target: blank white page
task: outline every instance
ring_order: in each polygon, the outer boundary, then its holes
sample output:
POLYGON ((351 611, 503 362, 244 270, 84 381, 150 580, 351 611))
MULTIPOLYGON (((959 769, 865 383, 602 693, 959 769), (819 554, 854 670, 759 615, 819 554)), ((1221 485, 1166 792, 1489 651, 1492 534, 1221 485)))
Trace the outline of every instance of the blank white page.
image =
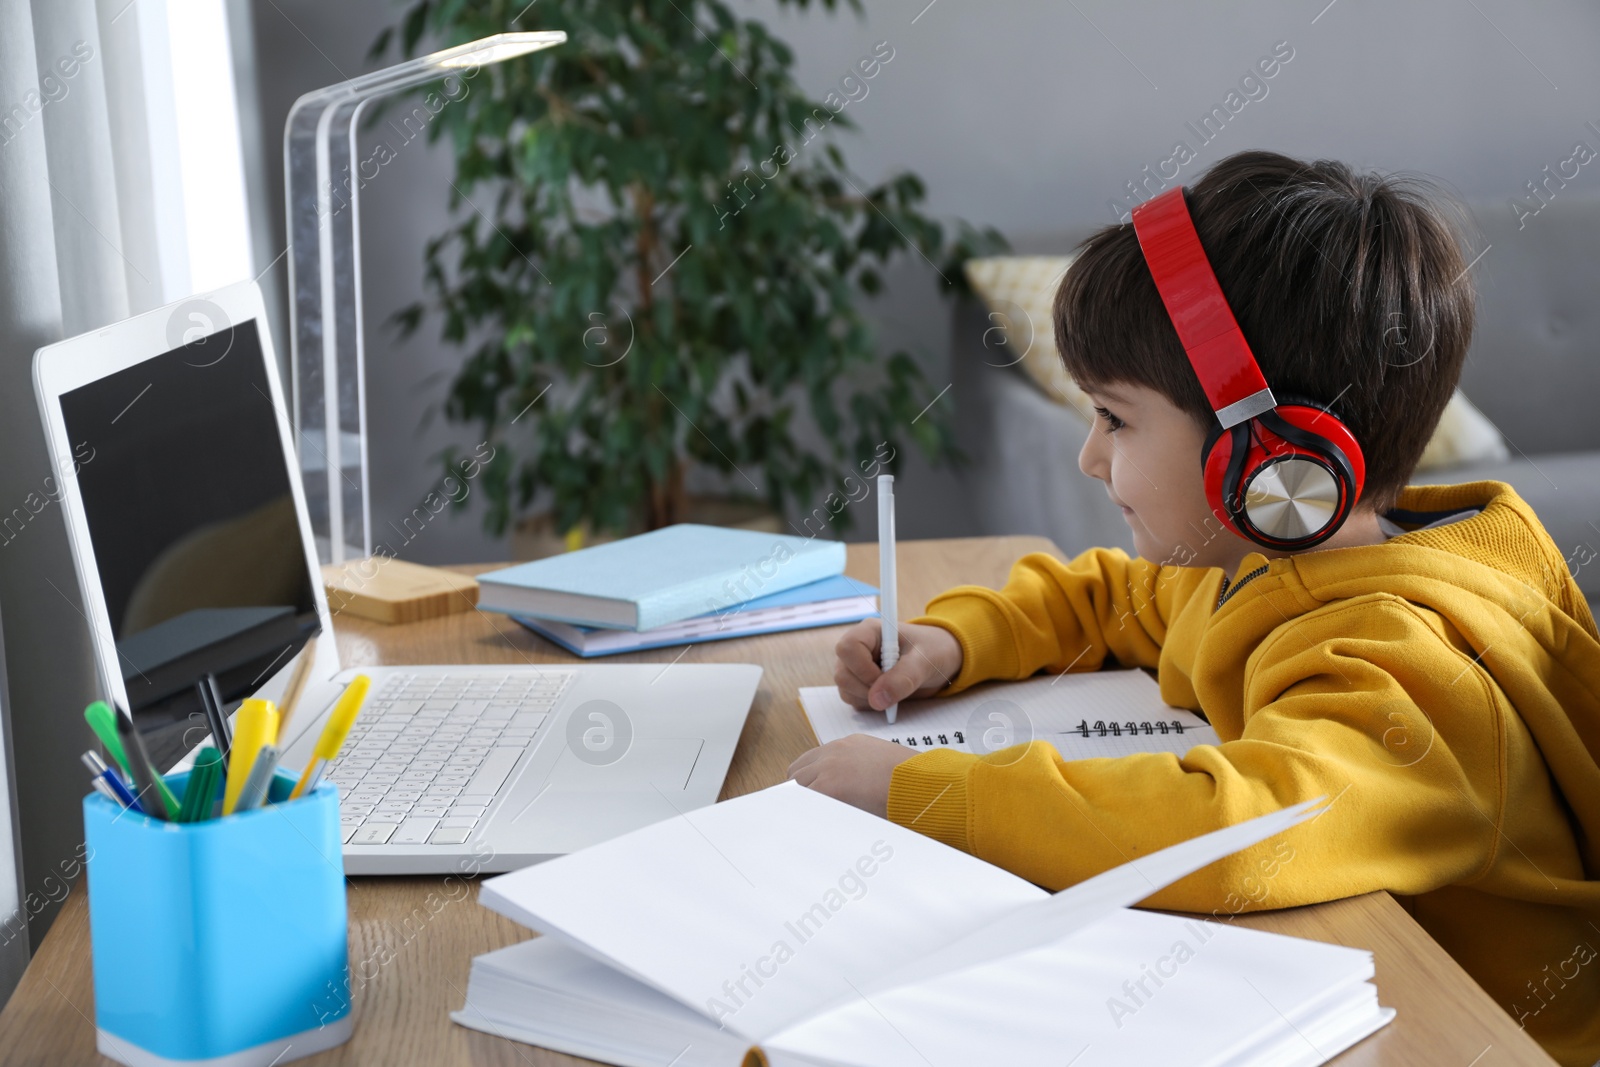
POLYGON ((867 996, 800 1023, 762 1044, 773 1067, 822 1063, 863 1067, 926 1067, 930 1064, 1040 1064, 1079 1067, 1155 1067, 1236 1064, 1320 1064, 1394 1017, 1377 1003, 1370 952, 1185 917, 1122 909, 1064 940, 978 968, 867 996))
POLYGON ((1162 702, 1158 684, 1140 669, 1120 669, 1039 677, 1020 682, 984 683, 956 695, 900 702, 896 725, 888 724, 882 712, 857 710, 841 700, 835 687, 800 688, 800 701, 821 743, 860 732, 917 749, 946 748, 985 753, 1036 739, 1052 743, 1065 759, 1121 756, 1141 752, 1186 752, 1195 745, 1221 743, 1217 734, 1202 718, 1186 710, 1171 707, 1162 702))
POLYGON ((754 1042, 852 993, 854 989, 1049 894, 999 867, 791 782, 689 812, 562 857, 482 882, 479 903, 616 967, 754 1042))

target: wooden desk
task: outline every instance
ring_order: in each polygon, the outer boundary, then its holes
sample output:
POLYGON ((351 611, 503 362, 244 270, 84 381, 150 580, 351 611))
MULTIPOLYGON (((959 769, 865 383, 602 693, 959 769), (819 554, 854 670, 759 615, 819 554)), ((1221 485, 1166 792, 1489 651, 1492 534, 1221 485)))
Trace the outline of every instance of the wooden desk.
MULTIPOLYGON (((321 1064, 457 1064, 549 1067, 586 1062, 454 1025, 446 1013, 462 1007, 471 957, 529 937, 529 931, 477 905, 470 880, 436 877, 362 877, 349 881, 350 943, 355 1032, 348 1044, 302 1062, 321 1064)), ((1340 1067, 1379 1064, 1487 1067, 1554 1064, 1388 895, 1377 893, 1330 904, 1237 917, 1241 924, 1374 951, 1380 1001, 1399 1010, 1396 1021, 1336 1059, 1340 1067)), ((766 669, 723 792, 724 799, 783 781, 789 762, 816 742, 795 696, 799 686, 832 684, 832 648, 841 626, 640 653, 628 659, 647 662, 758 662, 766 669)), ((96 1054, 85 893, 76 886, 0 1018, 0 1063, 110 1063, 96 1054)), ((571 662, 575 658, 499 615, 471 613, 394 627, 342 619, 335 626, 344 664, 571 662)), ((937 592, 964 581, 1000 587, 1013 560, 1030 551, 1060 552, 1044 538, 1010 537, 902 543, 900 547, 902 615, 909 616, 937 592)), ((850 545, 848 573, 865 581, 877 582, 877 546, 850 545)))

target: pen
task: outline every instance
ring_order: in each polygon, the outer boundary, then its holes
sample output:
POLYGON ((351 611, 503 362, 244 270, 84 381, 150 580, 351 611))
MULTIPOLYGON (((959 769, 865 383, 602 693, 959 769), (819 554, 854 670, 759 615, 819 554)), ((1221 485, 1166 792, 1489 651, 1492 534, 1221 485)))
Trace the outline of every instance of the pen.
MULTIPOLYGON (((877 477, 880 571, 880 613, 882 620, 880 667, 886 673, 897 663, 899 654, 897 607, 893 475, 882 474, 877 477)), ((891 725, 896 721, 898 706, 897 701, 885 709, 887 721, 891 725)))
POLYGON ((176 818, 180 809, 170 790, 151 764, 146 750, 128 715, 118 713, 115 717, 117 731, 131 770, 141 808, 156 818, 171 821, 176 818))
POLYGON ((279 752, 275 745, 264 745, 259 750, 257 756, 236 800, 233 810, 235 814, 246 812, 263 805, 279 761, 279 752))
POLYGON ((115 772, 111 770, 93 750, 84 752, 80 757, 93 776, 93 784, 98 790, 123 807, 128 808, 136 812, 143 813, 135 798, 115 772))
POLYGON ((316 787, 328 763, 336 757, 361 707, 371 682, 367 675, 357 675, 342 694, 317 742, 312 759, 288 798, 295 799, 308 790, 316 787))
POLYGON ((116 803, 120 806, 123 806, 121 801, 112 790, 102 777, 94 777, 91 783, 94 789, 108 799, 116 803))
POLYGON ((132 775, 118 732, 116 721, 116 714, 104 701, 94 701, 85 708, 85 719, 113 759, 131 781, 132 775))
POLYGON ((206 718, 214 743, 224 760, 228 759, 231 743, 231 737, 218 685, 214 674, 207 672, 195 682, 203 712, 206 718))
MULTIPOLYGON (((95 701, 83 710, 83 716, 107 750, 130 782, 138 782, 128 761, 128 755, 123 748, 120 726, 123 720, 128 720, 128 725, 133 725, 133 720, 117 712, 105 701, 95 701)), ((108 783, 113 790, 122 790, 134 810, 149 814, 154 805, 142 805, 122 779, 112 774, 108 783)), ((161 795, 168 811, 178 811, 178 801, 161 777, 157 775, 154 788, 161 795)))
POLYGON ((234 812, 238 797, 255 764, 258 752, 265 745, 275 744, 278 736, 280 715, 272 701, 248 699, 243 702, 237 716, 237 728, 228 759, 222 813, 226 815, 234 812))
POLYGON ((216 788, 223 766, 222 758, 218 750, 211 746, 205 746, 199 753, 190 771, 177 822, 199 822, 210 818, 216 799, 216 788))

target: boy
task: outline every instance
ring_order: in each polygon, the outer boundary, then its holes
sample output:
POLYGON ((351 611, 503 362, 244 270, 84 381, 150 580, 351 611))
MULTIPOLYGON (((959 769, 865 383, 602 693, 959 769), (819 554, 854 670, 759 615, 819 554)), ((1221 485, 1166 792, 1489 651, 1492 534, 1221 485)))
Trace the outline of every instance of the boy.
POLYGON ((978 756, 943 749, 918 753, 858 734, 804 754, 790 776, 1057 890, 1164 845, 1323 793, 1335 799, 1324 815, 1282 837, 1214 864, 1150 898, 1150 906, 1220 914, 1314 903, 1385 889, 1562 1065, 1589 1067, 1600 1055, 1600 649, 1594 620, 1559 551, 1528 506, 1503 482, 1414 487, 1406 483, 1456 385, 1473 326, 1473 293, 1455 231, 1419 183, 1248 151, 1220 161, 1186 192, 1187 218, 1274 400, 1265 419, 1303 401, 1320 428, 1341 419, 1364 459, 1364 482, 1341 498, 1331 476, 1320 501, 1299 501, 1280 483, 1277 505, 1253 482, 1262 521, 1298 509, 1312 528, 1345 507, 1319 543, 1282 550, 1244 532, 1249 514, 1220 507, 1197 458, 1233 434, 1180 321, 1137 218, 1089 237, 1061 283, 1054 306, 1057 349, 1098 410, 1078 463, 1123 509, 1138 555, 1094 547, 1063 563, 1042 552, 1023 557, 999 592, 967 584, 941 594, 901 630, 898 665, 878 670, 879 621, 857 624, 838 643, 835 676, 842 698, 860 709, 963 690, 980 681, 1117 666, 1156 668, 1164 701, 1205 714, 1223 742, 1188 752, 1065 762, 1043 741, 978 756))

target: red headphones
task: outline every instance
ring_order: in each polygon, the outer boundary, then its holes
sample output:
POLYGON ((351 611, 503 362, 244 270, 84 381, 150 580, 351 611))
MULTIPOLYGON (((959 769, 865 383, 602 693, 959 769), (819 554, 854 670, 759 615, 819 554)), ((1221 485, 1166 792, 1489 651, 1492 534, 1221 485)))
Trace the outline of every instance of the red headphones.
POLYGON ((1132 220, 1144 257, 1181 342, 1219 422, 1203 445, 1201 457, 1206 495, 1214 513, 1235 533, 1263 547, 1291 550, 1309 548, 1329 538, 1348 517, 1363 488, 1366 465, 1355 437, 1329 407, 1298 396, 1275 400, 1228 305, 1199 240, 1180 186, 1140 203, 1132 212, 1132 220))

